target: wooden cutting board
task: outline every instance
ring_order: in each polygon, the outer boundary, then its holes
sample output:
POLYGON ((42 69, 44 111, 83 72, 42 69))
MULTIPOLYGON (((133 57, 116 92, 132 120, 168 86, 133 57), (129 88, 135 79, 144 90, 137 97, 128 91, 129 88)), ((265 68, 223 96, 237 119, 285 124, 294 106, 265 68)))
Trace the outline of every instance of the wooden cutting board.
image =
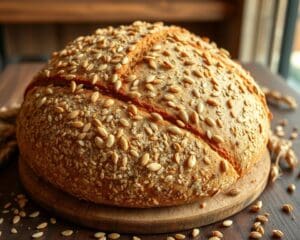
POLYGON ((240 211, 253 202, 263 191, 267 183, 270 169, 270 157, 267 150, 263 157, 250 172, 238 181, 232 188, 236 188, 240 190, 239 194, 235 196, 231 196, 221 193, 211 198, 206 200, 204 209, 199 207, 199 202, 191 204, 172 207, 168 207, 144 209, 123 208, 100 205, 80 200, 55 188, 38 177, 33 172, 21 158, 19 161, 19 167, 20 179, 31 198, 43 207, 56 214, 64 218, 81 225, 105 231, 125 233, 146 234, 162 233, 186 230, 194 227, 198 227, 222 220, 240 211))

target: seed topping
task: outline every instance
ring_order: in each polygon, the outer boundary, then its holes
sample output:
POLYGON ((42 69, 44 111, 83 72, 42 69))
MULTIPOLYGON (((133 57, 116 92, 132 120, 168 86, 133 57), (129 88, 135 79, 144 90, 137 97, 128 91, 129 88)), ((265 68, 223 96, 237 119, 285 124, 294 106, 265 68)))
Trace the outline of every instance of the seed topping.
POLYGON ((68 114, 68 118, 70 119, 74 119, 79 115, 80 111, 79 110, 75 110, 73 111, 68 114))
POLYGON ((239 195, 240 191, 238 188, 234 188, 230 190, 227 192, 227 195, 231 196, 235 196, 239 195))
POLYGON ((72 126, 76 128, 82 128, 84 125, 84 123, 80 121, 74 121, 76 122, 72 122, 72 126))
POLYGON ((205 118, 205 122, 208 126, 212 127, 216 125, 215 122, 212 118, 208 117, 205 118))
POLYGON ((127 140, 123 135, 120 139, 120 145, 122 149, 122 150, 127 151, 129 147, 129 145, 127 140))
POLYGON ((226 172, 228 169, 228 165, 227 161, 223 160, 221 160, 220 164, 220 168, 221 172, 226 172))
POLYGON ((112 107, 110 106, 114 105, 114 100, 112 99, 108 99, 104 102, 103 106, 107 108, 108 107, 112 107))
POLYGON ((101 137, 106 138, 107 138, 108 134, 106 129, 103 127, 97 127, 97 131, 101 137))
POLYGON ((161 169, 162 166, 158 163, 151 163, 147 165, 147 167, 150 171, 155 172, 156 172, 161 169))
POLYGON ((152 117, 154 121, 162 121, 163 120, 162 116, 158 113, 153 112, 152 114, 151 112, 151 117, 152 117))
POLYGON ((73 94, 76 90, 76 88, 77 86, 75 81, 71 81, 70 86, 71 91, 73 94))
POLYGON ((209 105, 214 107, 219 105, 218 102, 214 99, 210 98, 206 100, 206 103, 209 105))
POLYGON ((136 106, 131 104, 131 105, 128 106, 128 109, 129 113, 133 114, 131 115, 136 115, 138 111, 136 106))
POLYGON ((110 148, 111 147, 114 145, 115 141, 115 136, 111 134, 110 134, 107 139, 106 143, 106 147, 110 148))
POLYGON ((182 133, 183 133, 181 129, 175 126, 172 126, 168 128, 168 131, 173 134, 176 135, 182 135, 182 133))
POLYGON ((180 110, 179 113, 179 117, 183 122, 187 123, 189 120, 189 116, 186 111, 182 110, 180 110))
POLYGON ((141 158, 141 165, 144 166, 148 164, 150 160, 150 154, 148 153, 144 153, 144 154, 141 158))
POLYGON ((219 135, 213 135, 211 138, 213 141, 219 144, 219 143, 223 143, 224 141, 224 139, 219 135))
POLYGON ((101 149, 103 145, 103 140, 99 137, 95 137, 95 143, 97 147, 101 149))
POLYGON ((193 155, 191 155, 188 159, 188 164, 187 164, 189 168, 193 168, 196 164, 196 157, 193 155))
POLYGON ((124 118, 120 119, 120 121, 121 125, 125 127, 129 127, 130 125, 129 121, 124 118))
POLYGON ((99 99, 99 92, 94 92, 91 96, 91 102, 94 103, 99 99))

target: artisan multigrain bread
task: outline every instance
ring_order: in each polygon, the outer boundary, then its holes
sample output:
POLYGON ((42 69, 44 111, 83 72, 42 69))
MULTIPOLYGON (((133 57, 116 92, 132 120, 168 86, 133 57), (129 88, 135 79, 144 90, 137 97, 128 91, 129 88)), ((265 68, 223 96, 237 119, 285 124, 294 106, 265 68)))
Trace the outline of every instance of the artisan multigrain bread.
POLYGON ((230 59, 227 52, 179 27, 136 22, 131 25, 112 28, 99 29, 92 35, 78 38, 69 44, 61 52, 55 52, 47 65, 37 75, 27 89, 24 102, 18 117, 17 136, 21 157, 36 174, 56 187, 79 198, 98 203, 130 207, 151 207, 183 204, 211 196, 227 189, 249 170, 261 157, 265 150, 268 136, 270 115, 262 92, 248 73, 230 59))

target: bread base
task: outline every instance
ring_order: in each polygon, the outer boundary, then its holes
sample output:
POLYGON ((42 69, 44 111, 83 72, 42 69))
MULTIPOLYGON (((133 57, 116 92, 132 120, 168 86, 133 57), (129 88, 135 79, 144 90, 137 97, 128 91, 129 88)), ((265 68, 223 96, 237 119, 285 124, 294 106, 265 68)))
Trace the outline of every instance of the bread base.
POLYGON ((262 158, 249 173, 239 180, 232 188, 236 188, 240 190, 239 194, 235 196, 230 196, 222 193, 218 194, 213 197, 206 200, 204 208, 200 208, 199 202, 191 204, 172 207, 151 208, 145 209, 123 208, 101 205, 96 204, 80 200, 59 190, 35 175, 33 171, 27 166, 26 162, 21 159, 19 161, 19 167, 20 179, 31 198, 37 202, 41 206, 65 219, 81 225, 105 231, 113 232, 143 234, 148 234, 172 232, 185 230, 210 224, 226 218, 242 210, 254 201, 263 191, 267 184, 270 167, 270 157, 267 149, 262 158))

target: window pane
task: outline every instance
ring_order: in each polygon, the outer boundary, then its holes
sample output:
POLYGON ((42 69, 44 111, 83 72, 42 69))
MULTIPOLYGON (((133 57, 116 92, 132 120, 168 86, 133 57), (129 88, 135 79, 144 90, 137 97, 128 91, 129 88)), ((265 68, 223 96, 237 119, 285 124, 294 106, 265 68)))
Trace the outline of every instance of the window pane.
POLYGON ((298 9, 298 15, 295 32, 294 44, 293 49, 291 55, 290 64, 290 68, 288 80, 289 85, 290 85, 299 92, 300 92, 300 6, 298 9))

